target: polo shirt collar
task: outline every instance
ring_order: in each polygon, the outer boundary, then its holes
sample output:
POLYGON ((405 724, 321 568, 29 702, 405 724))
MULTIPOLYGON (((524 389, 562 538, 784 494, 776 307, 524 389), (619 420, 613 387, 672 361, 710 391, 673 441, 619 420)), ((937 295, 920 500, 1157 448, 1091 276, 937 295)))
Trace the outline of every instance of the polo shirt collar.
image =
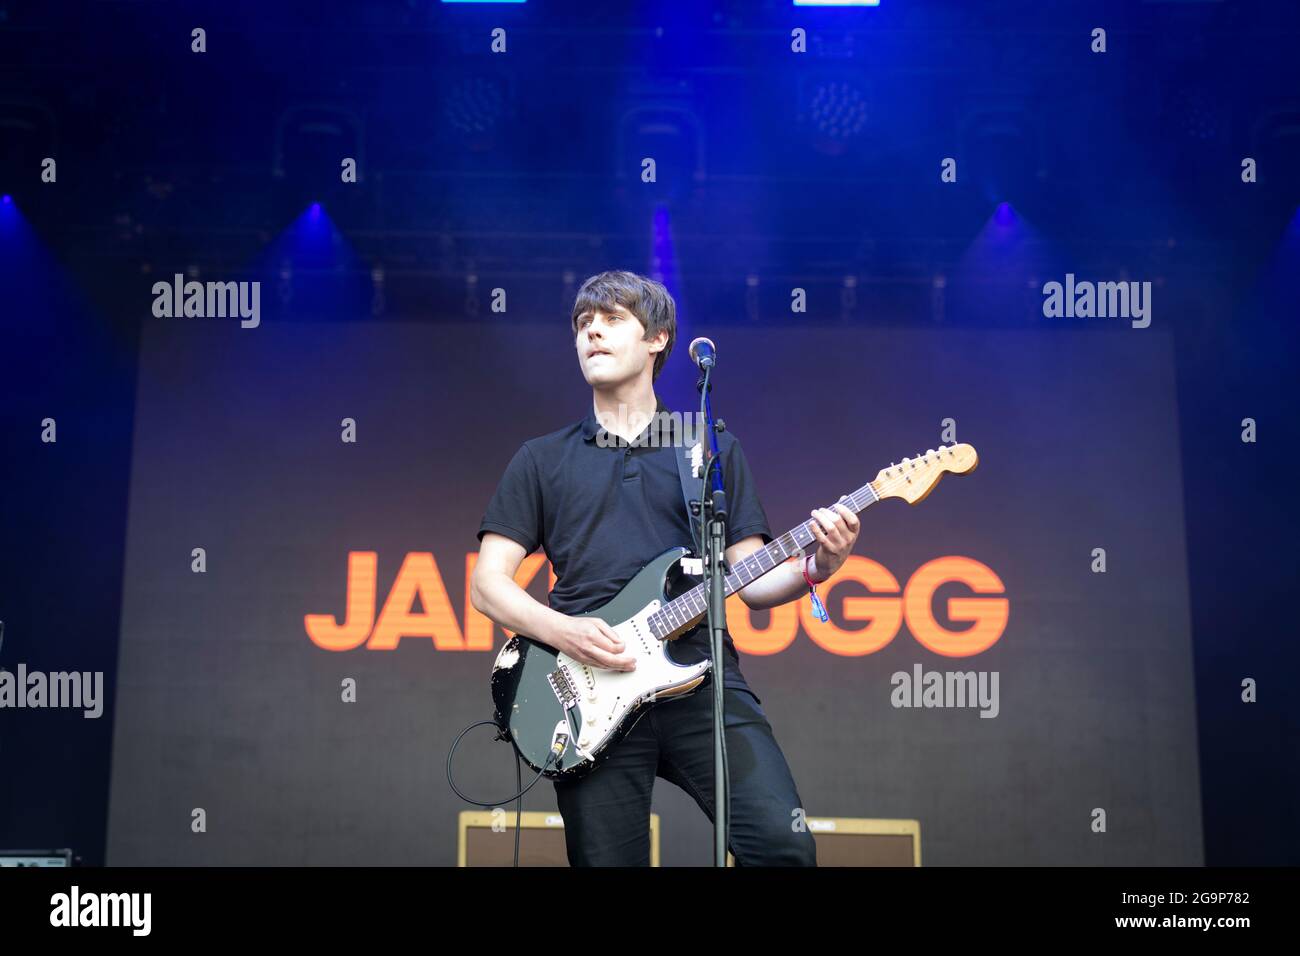
MULTIPOLYGON (((582 423, 582 433, 585 440, 590 441, 596 438, 597 434, 605 430, 599 424, 596 418, 594 404, 589 407, 588 412, 582 423)), ((662 435, 662 430, 666 423, 665 418, 657 417, 651 421, 648 427, 652 429, 659 428, 662 435)), ((656 416, 667 414, 668 410, 661 397, 657 396, 656 416)), ((627 444, 622 438, 610 434, 609 437, 620 443, 627 444)))

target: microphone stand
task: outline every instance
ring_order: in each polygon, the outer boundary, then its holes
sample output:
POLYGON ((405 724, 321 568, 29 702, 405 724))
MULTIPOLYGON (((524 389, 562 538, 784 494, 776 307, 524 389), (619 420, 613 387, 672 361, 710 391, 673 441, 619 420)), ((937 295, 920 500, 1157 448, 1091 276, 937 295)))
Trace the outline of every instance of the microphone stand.
POLYGON ((705 577, 707 592, 707 616, 711 639, 714 717, 714 865, 721 868, 726 865, 730 786, 727 771, 725 740, 724 660, 725 608, 725 550, 728 510, 717 432, 725 430, 725 422, 714 420, 710 402, 712 361, 701 365, 703 374, 697 385, 702 397, 702 407, 711 447, 711 457, 706 470, 712 477, 711 483, 706 480, 702 508, 707 529, 704 544, 705 577))

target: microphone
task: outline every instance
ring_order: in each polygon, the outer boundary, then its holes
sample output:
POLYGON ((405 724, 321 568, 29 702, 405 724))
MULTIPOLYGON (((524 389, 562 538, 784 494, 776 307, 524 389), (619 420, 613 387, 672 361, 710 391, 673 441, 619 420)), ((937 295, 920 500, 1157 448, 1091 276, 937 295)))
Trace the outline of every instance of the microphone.
POLYGON ((689 355, 702 371, 716 366, 716 349, 713 342, 709 339, 704 337, 698 337, 692 341, 689 347, 689 355))

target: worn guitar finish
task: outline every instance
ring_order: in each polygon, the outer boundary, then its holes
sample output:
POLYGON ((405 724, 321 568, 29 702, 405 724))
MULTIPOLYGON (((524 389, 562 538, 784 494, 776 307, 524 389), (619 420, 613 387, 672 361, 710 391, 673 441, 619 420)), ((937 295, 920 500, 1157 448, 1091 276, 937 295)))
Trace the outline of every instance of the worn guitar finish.
MULTIPOLYGON (((623 737, 655 702, 691 693, 703 683, 712 663, 707 659, 694 664, 680 664, 670 655, 671 641, 690 632, 707 614, 705 583, 690 586, 678 563, 689 551, 676 546, 649 562, 606 606, 574 617, 599 617, 612 628, 638 663, 633 671, 616 671, 585 664, 521 634, 504 644, 494 663, 491 684, 497 725, 533 769, 555 779, 578 777, 594 769, 611 746, 623 737), (547 766, 552 751, 559 756, 547 766)), ((925 498, 944 473, 968 474, 979 461, 971 445, 946 446, 892 466, 839 502, 857 513, 885 497, 900 497, 914 505, 925 498)), ((724 579, 726 597, 816 543, 810 519, 734 564, 724 579)))
MULTIPOLYGON (((692 692, 704 679, 711 665, 707 660, 691 665, 678 664, 670 655, 671 644, 651 632, 648 617, 667 603, 666 581, 687 548, 678 547, 665 552, 640 571, 610 602, 598 610, 574 617, 597 617, 605 621, 625 643, 625 653, 638 659, 635 671, 623 672, 588 666, 520 634, 512 639, 500 650, 493 670, 492 687, 498 725, 509 728, 510 737, 526 762, 540 771, 560 725, 565 728, 570 740, 562 755, 546 772, 551 777, 577 776, 594 767, 595 754, 622 738, 655 700, 692 692)), ((685 634, 699 621, 699 616, 678 630, 685 634)))

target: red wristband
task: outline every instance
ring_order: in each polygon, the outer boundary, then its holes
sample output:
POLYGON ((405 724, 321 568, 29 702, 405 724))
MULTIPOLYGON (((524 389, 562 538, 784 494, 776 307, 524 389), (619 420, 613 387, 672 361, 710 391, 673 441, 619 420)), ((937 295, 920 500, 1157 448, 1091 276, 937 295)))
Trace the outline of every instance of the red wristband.
POLYGON ((814 589, 819 583, 824 583, 825 578, 821 581, 813 581, 808 572, 808 561, 815 559, 815 555, 808 555, 805 559, 802 572, 804 578, 810 589, 814 589))

